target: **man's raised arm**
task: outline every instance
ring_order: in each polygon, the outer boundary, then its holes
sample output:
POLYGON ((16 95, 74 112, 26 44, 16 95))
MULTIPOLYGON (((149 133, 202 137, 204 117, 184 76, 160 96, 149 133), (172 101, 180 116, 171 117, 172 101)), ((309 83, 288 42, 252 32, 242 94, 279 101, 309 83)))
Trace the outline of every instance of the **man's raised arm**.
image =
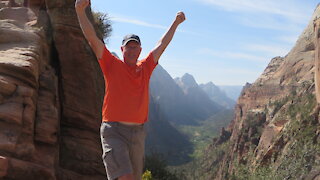
POLYGON ((155 48, 152 51, 152 52, 154 59, 155 63, 157 63, 160 57, 172 39, 177 28, 179 24, 180 24, 185 20, 185 16, 183 12, 178 12, 175 19, 169 29, 163 36, 157 44, 155 48))
POLYGON ((90 1, 88 0, 76 0, 75 5, 76 12, 78 17, 80 26, 83 32, 85 37, 89 43, 97 58, 98 59, 100 59, 102 56, 103 51, 104 47, 104 43, 98 38, 95 32, 94 28, 88 18, 85 11, 86 7, 90 4, 90 1))

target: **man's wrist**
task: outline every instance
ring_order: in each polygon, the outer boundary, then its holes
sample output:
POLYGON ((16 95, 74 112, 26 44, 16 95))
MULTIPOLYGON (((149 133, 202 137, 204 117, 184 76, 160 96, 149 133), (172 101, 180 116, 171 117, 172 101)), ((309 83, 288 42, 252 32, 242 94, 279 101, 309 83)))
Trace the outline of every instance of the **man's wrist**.
POLYGON ((76 7, 76 13, 79 15, 84 15, 85 13, 85 9, 77 9, 76 7))
POLYGON ((85 9, 88 7, 84 7, 78 6, 80 7, 75 7, 75 10, 80 13, 81 12, 85 12, 85 9))
POLYGON ((180 23, 176 18, 173 23, 174 26, 178 26, 180 23))

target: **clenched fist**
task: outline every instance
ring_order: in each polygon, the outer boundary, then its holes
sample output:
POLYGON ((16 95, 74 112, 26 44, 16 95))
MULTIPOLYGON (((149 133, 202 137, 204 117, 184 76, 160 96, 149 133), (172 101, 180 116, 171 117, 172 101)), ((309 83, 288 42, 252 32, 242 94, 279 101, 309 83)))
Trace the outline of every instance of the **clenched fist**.
POLYGON ((75 8, 77 11, 81 10, 85 10, 86 7, 90 4, 90 0, 76 0, 75 4, 75 8))
POLYGON ((185 19, 185 14, 183 12, 179 11, 176 15, 176 17, 175 21, 179 24, 183 22, 184 20, 185 22, 186 17, 185 19))

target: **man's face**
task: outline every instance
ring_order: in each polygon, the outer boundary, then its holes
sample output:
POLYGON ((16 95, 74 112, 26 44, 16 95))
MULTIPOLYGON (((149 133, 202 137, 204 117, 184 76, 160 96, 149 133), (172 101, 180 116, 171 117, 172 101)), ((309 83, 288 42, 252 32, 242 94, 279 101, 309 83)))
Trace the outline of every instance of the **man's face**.
POLYGON ((138 59, 142 49, 139 43, 135 41, 129 41, 125 46, 121 46, 121 50, 123 54, 124 62, 130 65, 135 65, 138 59))

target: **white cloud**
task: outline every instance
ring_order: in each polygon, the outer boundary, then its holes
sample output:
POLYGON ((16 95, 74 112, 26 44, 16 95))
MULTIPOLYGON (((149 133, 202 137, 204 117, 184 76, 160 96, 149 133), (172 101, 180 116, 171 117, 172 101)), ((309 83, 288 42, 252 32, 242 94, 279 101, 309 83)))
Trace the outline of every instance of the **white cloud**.
POLYGON ((253 44, 248 44, 244 46, 244 49, 249 51, 256 52, 261 52, 268 55, 273 57, 278 56, 285 56, 289 51, 290 50, 289 47, 285 47, 276 45, 271 45, 253 44))
MULTIPOLYGON (((158 29, 167 30, 169 28, 169 24, 168 26, 164 26, 162 25, 149 23, 141 20, 127 18, 125 17, 117 16, 115 17, 111 17, 111 20, 115 22, 127 23, 136 25, 141 26, 153 28, 158 29)), ((183 29, 177 29, 177 32, 180 32, 196 36, 203 36, 202 34, 183 29)))
POLYGON ((284 31, 297 32, 301 31, 301 27, 298 22, 297 24, 296 22, 280 20, 272 16, 263 14, 255 15, 249 15, 243 14, 243 15, 236 17, 240 23, 244 25, 249 27, 267 29, 284 31))
POLYGON ((293 35, 295 36, 282 36, 278 37, 278 39, 284 42, 291 44, 295 44, 298 38, 298 35, 293 35))
POLYGON ((264 1, 260 0, 261 1, 253 0, 200 0, 196 0, 196 1, 211 5, 222 8, 225 10, 235 12, 241 12, 256 13, 263 14, 263 13, 275 15, 279 15, 290 20, 295 22, 304 23, 306 18, 308 18, 308 13, 307 15, 305 11, 306 9, 301 3, 299 4, 295 3, 295 1, 291 0, 284 0, 280 1, 276 0, 268 0, 264 1))
POLYGON ((304 1, 294 0, 233 0, 193 0, 203 4, 213 6, 211 7, 219 8, 225 11, 236 13, 236 16, 234 16, 235 21, 242 25, 255 28, 273 30, 282 31, 286 33, 300 33, 303 28, 310 19, 313 11, 315 7, 313 7, 308 3, 304 1))
POLYGON ((199 50, 198 49, 198 53, 205 54, 213 56, 217 58, 238 59, 236 60, 246 60, 256 62, 260 62, 258 63, 269 61, 269 59, 261 56, 258 56, 246 53, 240 52, 221 51, 216 51, 208 48, 204 48, 199 50))
POLYGON ((111 20, 117 22, 127 23, 136 25, 148 27, 160 29, 167 29, 167 27, 161 25, 149 23, 139 20, 127 18, 119 17, 112 17, 111 20))

